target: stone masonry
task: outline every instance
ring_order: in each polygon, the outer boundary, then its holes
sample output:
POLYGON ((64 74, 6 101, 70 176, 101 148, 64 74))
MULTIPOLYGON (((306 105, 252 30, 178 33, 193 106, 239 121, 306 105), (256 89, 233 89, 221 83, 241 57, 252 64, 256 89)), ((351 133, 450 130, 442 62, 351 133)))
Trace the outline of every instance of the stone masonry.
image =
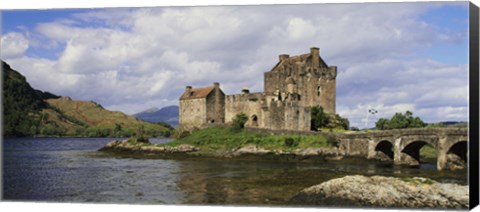
POLYGON ((264 92, 250 93, 248 89, 243 89, 240 94, 226 95, 221 91, 219 82, 210 87, 194 88, 188 86, 180 98, 180 127, 187 128, 201 128, 210 124, 218 124, 229 123, 238 113, 245 113, 249 118, 246 124, 248 127, 278 130, 288 130, 309 131, 311 118, 310 108, 316 106, 322 106, 325 112, 334 114, 336 101, 336 84, 337 66, 328 66, 320 56, 319 48, 313 47, 309 53, 291 57, 284 54, 280 55, 277 64, 268 72, 264 73, 264 92))

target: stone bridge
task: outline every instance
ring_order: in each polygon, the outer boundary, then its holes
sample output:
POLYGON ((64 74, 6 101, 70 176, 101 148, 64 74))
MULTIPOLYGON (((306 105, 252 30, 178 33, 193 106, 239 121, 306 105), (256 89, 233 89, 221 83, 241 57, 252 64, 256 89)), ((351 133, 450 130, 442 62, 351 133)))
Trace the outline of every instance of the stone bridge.
POLYGON ((418 128, 416 129, 408 129, 388 130, 375 132, 357 133, 346 133, 338 134, 337 138, 340 142, 341 147, 345 149, 348 155, 355 156, 365 156, 368 158, 375 158, 391 160, 396 164, 418 165, 420 162, 420 149, 425 145, 429 145, 436 149, 437 157, 437 170, 453 168, 459 164, 463 165, 467 164, 468 152, 468 130, 457 128, 418 128))

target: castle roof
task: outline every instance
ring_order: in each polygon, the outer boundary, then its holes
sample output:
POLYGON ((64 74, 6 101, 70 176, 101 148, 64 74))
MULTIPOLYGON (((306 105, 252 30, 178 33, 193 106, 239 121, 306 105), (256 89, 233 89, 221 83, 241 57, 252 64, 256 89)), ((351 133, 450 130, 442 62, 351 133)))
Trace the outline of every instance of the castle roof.
MULTIPOLYGON (((306 53, 308 54, 304 54, 290 57, 285 58, 280 61, 273 67, 271 71, 273 71, 277 69, 277 67, 278 67, 285 64, 294 64, 298 62, 304 62, 312 58, 312 54, 310 53, 306 53)), ((321 66, 325 67, 329 67, 328 66, 323 59, 319 56, 319 61, 321 66)))
POLYGON ((196 88, 188 90, 185 91, 180 98, 180 100, 195 99, 202 98, 206 98, 215 88, 214 86, 210 86, 208 87, 196 88))

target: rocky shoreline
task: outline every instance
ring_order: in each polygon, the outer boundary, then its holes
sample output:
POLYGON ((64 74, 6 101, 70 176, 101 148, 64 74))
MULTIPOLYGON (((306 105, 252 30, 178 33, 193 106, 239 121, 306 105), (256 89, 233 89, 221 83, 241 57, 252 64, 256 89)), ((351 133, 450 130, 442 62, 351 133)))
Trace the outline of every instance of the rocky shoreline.
MULTIPOLYGON (((451 209, 467 209, 469 204, 469 188, 458 184, 440 183, 430 179, 417 177, 402 179, 393 177, 353 175, 335 179, 306 188, 290 199, 289 204, 303 206, 362 207, 405 208, 451 209)), ((337 148, 309 148, 297 149, 292 152, 285 152, 277 150, 268 150, 252 145, 244 146, 230 151, 210 152, 202 152, 200 148, 192 145, 184 144, 173 146, 154 145, 149 143, 133 143, 127 140, 115 140, 106 145, 98 151, 126 154, 134 156, 164 158, 168 159, 191 158, 199 159, 204 158, 237 159, 270 160, 297 161, 317 161, 340 160, 345 157, 345 152, 337 148)))
POLYGON ((244 159, 282 160, 289 161, 318 161, 341 160, 345 155, 345 151, 338 148, 301 148, 291 152, 287 152, 279 150, 269 150, 252 145, 249 145, 228 151, 204 152, 198 147, 186 144, 182 144, 177 146, 157 146, 149 143, 143 144, 129 142, 128 140, 119 141, 119 139, 106 144, 103 148, 99 149, 99 151, 118 153, 135 155, 156 156, 161 158, 192 157, 206 157, 221 158, 244 159))
POLYGON ((396 208, 451 209, 467 209, 469 205, 469 187, 456 184, 444 183, 440 183, 430 179, 417 177, 402 179, 393 177, 375 176, 370 177, 359 175, 354 175, 335 179, 304 189, 290 200, 291 204, 298 205, 315 205, 341 207, 373 207, 396 208))

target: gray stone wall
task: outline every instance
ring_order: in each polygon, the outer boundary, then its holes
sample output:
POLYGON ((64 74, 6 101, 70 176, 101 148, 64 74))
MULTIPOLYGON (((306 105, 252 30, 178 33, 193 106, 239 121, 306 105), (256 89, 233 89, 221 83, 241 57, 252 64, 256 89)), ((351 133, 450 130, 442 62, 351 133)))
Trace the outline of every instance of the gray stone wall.
POLYGON ((201 126, 206 123, 207 123, 206 116, 207 118, 207 108, 206 99, 202 98, 197 99, 180 100, 179 109, 179 119, 180 127, 182 128, 189 129, 195 127, 201 126))
POLYGON ((334 114, 336 109, 335 107, 336 97, 336 84, 337 66, 332 66, 328 67, 321 59, 320 57, 312 56, 317 54, 313 49, 310 55, 302 55, 291 58, 281 55, 279 63, 269 72, 264 73, 264 88, 266 93, 297 93, 301 96, 300 105, 305 107, 322 106, 326 112, 334 114))
POLYGON ((225 123, 225 96, 223 92, 221 91, 219 87, 215 87, 215 89, 207 96, 206 101, 207 112, 206 113, 206 122, 209 123, 225 123))
POLYGON ((229 95, 225 96, 225 122, 230 123, 234 117, 238 114, 243 112, 247 115, 249 119, 246 124, 246 126, 251 127, 258 127, 262 128, 265 127, 265 115, 262 109, 262 104, 264 104, 265 98, 263 93, 250 93, 246 94, 229 95), (254 120, 256 116, 256 121, 254 120))

